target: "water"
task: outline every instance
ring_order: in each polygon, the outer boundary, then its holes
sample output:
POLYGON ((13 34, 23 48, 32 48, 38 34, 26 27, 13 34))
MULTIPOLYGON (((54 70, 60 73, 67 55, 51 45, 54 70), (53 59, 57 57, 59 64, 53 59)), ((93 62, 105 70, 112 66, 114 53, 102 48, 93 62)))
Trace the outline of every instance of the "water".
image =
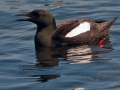
POLYGON ((89 0, 75 0, 77 1, 69 0, 12 0, 0 0, 0 58, 0 90, 119 90, 120 88, 120 44, 119 40, 120 36, 120 21, 119 17, 120 9, 120 1, 118 0, 89 0), (80 46, 76 46, 57 48, 41 48, 36 51, 34 47, 34 41, 33 39, 36 31, 36 27, 33 23, 27 22, 18 22, 14 20, 19 18, 16 16, 16 14, 28 12, 36 9, 45 9, 51 12, 55 17, 57 22, 74 18, 89 18, 95 20, 107 20, 113 18, 117 16, 118 18, 116 22, 113 25, 110 30, 110 43, 107 43, 102 49, 98 46, 86 46, 88 45, 80 46))

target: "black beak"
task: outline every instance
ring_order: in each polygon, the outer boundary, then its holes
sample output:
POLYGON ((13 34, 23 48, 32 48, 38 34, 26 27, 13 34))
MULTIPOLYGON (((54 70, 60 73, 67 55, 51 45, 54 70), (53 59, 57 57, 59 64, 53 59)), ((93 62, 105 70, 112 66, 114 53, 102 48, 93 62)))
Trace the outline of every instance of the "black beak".
POLYGON ((28 18, 16 19, 16 21, 32 21, 34 19, 30 17, 29 14, 18 14, 15 16, 25 16, 30 18, 28 18))

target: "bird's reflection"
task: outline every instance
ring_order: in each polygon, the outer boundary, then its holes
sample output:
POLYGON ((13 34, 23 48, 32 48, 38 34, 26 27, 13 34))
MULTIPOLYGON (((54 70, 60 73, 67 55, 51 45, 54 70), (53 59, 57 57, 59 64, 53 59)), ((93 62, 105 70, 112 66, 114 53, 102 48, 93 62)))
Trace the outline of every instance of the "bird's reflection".
POLYGON ((91 46, 83 45, 85 46, 80 46, 68 49, 67 52, 67 60, 71 61, 70 64, 78 64, 89 63, 93 61, 99 60, 103 60, 107 58, 101 57, 100 58, 99 54, 104 54, 109 52, 113 49, 109 49, 103 48, 102 51, 99 47, 91 46))
POLYGON ((46 82, 51 79, 55 79, 61 76, 57 74, 54 74, 50 75, 33 75, 29 77, 37 78, 37 81, 35 82, 46 82))
POLYGON ((69 64, 77 64, 84 63, 88 63, 92 61, 92 56, 91 52, 92 52, 90 47, 86 46, 81 46, 79 47, 71 48, 67 50, 67 60, 73 61, 69 64))
POLYGON ((51 67, 58 66, 58 62, 59 62, 58 58, 55 56, 57 53, 58 52, 53 50, 55 49, 49 48, 40 48, 36 50, 36 54, 37 62, 36 66, 43 67, 51 67))
MULTIPOLYGON (((106 45, 106 47, 102 48, 101 48, 98 46, 90 46, 86 45, 80 46, 69 46, 65 47, 53 48, 47 48, 43 47, 38 49, 36 49, 36 55, 37 61, 35 62, 37 62, 36 66, 42 68, 46 68, 47 66, 47 69, 51 69, 56 66, 60 66, 58 65, 62 63, 58 63, 63 61, 62 60, 69 62, 69 64, 81 64, 90 63, 97 60, 105 60, 110 58, 106 58, 104 55, 112 51, 113 50, 111 45, 110 44, 106 45), (63 58, 61 61, 60 58, 63 58), (102 54, 103 54, 103 56, 101 56, 102 54)), ((57 73, 44 75, 44 73, 41 74, 43 75, 34 75, 30 76, 33 77, 37 78, 37 83, 38 81, 43 82, 45 82, 51 79, 55 79, 61 76, 57 73)))
POLYGON ((106 47, 102 48, 101 48, 98 46, 90 46, 86 45, 80 46, 70 46, 66 47, 52 48, 42 48, 36 49, 36 52, 37 62, 36 66, 43 67, 52 67, 57 66, 59 65, 59 61, 60 59, 58 58, 63 58, 65 60, 69 60, 67 61, 71 63, 69 64, 78 64, 89 63, 96 60, 101 60, 101 59, 103 60, 107 58, 105 57, 98 56, 101 54, 109 53, 112 49, 113 51, 112 46, 111 47, 109 43, 107 47, 107 44, 106 47))

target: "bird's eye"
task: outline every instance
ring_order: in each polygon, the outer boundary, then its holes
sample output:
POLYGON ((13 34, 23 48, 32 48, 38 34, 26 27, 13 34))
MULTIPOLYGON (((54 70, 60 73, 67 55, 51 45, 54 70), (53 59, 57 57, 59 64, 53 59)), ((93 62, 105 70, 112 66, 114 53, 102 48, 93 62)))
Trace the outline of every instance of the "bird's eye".
POLYGON ((39 17, 40 17, 39 13, 36 13, 36 11, 33 15, 38 18, 39 17))

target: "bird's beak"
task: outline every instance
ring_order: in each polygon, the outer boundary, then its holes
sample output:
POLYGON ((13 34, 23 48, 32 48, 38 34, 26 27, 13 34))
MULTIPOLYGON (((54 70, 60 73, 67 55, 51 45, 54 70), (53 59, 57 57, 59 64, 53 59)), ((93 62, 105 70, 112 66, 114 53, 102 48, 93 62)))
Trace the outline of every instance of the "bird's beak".
POLYGON ((32 21, 34 19, 28 14, 18 14, 15 16, 25 16, 29 18, 16 19, 16 21, 32 21))

